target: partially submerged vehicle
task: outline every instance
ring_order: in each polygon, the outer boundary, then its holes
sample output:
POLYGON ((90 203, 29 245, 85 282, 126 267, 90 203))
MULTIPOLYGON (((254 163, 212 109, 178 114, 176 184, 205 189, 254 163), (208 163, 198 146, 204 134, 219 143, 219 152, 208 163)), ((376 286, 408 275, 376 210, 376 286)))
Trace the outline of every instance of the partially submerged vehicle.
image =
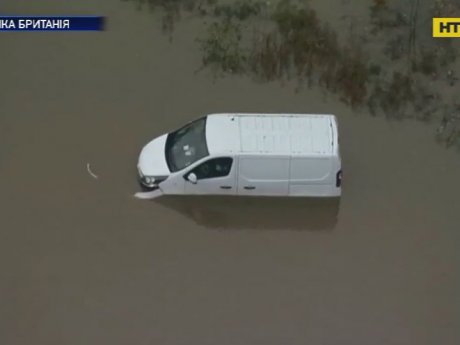
POLYGON ((141 152, 138 163, 139 181, 144 190, 152 193, 142 194, 145 198, 154 197, 164 194, 185 195, 219 195, 309 197, 340 197, 342 181, 341 159, 339 149, 337 121, 335 115, 313 114, 267 114, 245 113, 222 113, 208 115, 198 119, 173 132, 159 136, 146 145, 141 152))

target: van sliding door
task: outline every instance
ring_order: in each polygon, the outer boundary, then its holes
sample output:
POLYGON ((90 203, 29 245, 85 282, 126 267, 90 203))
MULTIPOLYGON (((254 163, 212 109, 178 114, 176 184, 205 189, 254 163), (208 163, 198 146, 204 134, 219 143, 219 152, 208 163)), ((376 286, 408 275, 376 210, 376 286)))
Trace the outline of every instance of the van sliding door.
POLYGON ((256 195, 279 196, 287 196, 289 188, 289 173, 290 157, 256 156, 246 156, 242 155, 239 159, 238 190, 238 195, 256 195))

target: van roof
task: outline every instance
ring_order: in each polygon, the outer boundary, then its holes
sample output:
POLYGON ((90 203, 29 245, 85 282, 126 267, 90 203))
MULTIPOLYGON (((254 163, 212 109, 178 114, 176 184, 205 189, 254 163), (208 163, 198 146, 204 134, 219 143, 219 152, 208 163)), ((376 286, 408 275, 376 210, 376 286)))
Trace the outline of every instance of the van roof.
POLYGON ((211 154, 224 154, 229 153, 299 155, 329 155, 338 154, 338 136, 336 119, 334 115, 318 114, 269 114, 247 113, 220 113, 207 115, 206 134, 208 149, 211 154))

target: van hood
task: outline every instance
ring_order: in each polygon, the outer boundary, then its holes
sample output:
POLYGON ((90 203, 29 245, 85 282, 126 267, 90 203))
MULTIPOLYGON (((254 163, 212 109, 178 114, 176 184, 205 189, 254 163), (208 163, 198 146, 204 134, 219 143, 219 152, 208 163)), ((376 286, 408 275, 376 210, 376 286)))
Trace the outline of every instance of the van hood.
POLYGON ((165 157, 165 146, 167 137, 167 133, 163 135, 154 139, 143 148, 140 154, 138 165, 140 172, 145 176, 165 176, 170 174, 170 171, 167 165, 165 157))

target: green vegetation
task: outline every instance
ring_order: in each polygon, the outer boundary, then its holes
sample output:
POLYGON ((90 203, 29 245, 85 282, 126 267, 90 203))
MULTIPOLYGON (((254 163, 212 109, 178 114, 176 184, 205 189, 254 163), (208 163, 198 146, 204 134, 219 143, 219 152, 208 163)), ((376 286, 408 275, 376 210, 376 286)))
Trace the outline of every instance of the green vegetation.
POLYGON ((406 110, 409 104, 414 101, 414 88, 413 81, 410 76, 401 74, 400 72, 393 72, 391 79, 388 81, 381 81, 374 86, 373 92, 369 100, 371 109, 375 114, 375 108, 378 107, 390 118, 400 119, 405 117, 406 110))
POLYGON ((240 45, 242 34, 240 26, 234 23, 230 19, 226 19, 221 22, 213 22, 208 28, 205 39, 199 40, 203 54, 203 66, 212 66, 215 72, 221 71, 225 73, 239 73, 244 71, 247 58, 241 50, 240 45))
POLYGON ((264 6, 263 2, 259 1, 238 0, 232 4, 216 4, 213 13, 216 17, 223 17, 227 19, 237 19, 241 21, 249 19, 251 17, 259 15, 264 6))
POLYGON ((296 78, 300 83, 307 82, 308 86, 320 86, 353 108, 367 106, 373 115, 380 113, 391 119, 412 118, 423 121, 438 119, 440 123, 437 138, 448 146, 460 145, 460 106, 450 104, 429 85, 434 80, 448 86, 455 86, 457 79, 449 67, 456 59, 456 50, 450 40, 433 40, 427 26, 433 16, 460 16, 460 5, 451 0, 439 0, 429 3, 412 0, 390 6, 386 0, 374 0, 369 10, 367 38, 358 43, 354 36, 339 39, 337 33, 319 18, 315 10, 302 0, 273 0, 273 4, 263 1, 239 0, 232 2, 213 0, 125 0, 148 6, 152 9, 159 7, 163 10, 163 30, 170 33, 182 10, 205 17, 209 23, 204 35, 197 39, 202 53, 203 67, 209 68, 217 75, 244 73, 261 82, 296 78), (382 54, 367 53, 372 49, 382 54))
POLYGON ((443 117, 440 125, 437 132, 437 140, 441 143, 448 147, 456 146, 459 147, 460 137, 460 104, 455 104, 449 108, 443 117))
MULTIPOLYGON (((205 65, 226 73, 238 73, 244 71, 254 76, 257 80, 268 81, 285 77, 290 78, 293 74, 301 81, 305 79, 310 87, 316 82, 330 91, 338 93, 343 101, 355 107, 363 103, 366 96, 366 85, 369 73, 363 55, 358 47, 346 48, 340 47, 335 32, 319 20, 315 11, 304 5, 299 5, 287 0, 278 2, 269 19, 274 29, 255 30, 249 47, 243 46, 240 25, 234 20, 242 20, 240 15, 229 16, 222 22, 212 24, 201 42, 205 65)), ((260 12, 252 11, 251 15, 256 15, 260 12)), ((235 10, 227 13, 241 13, 235 10)))

